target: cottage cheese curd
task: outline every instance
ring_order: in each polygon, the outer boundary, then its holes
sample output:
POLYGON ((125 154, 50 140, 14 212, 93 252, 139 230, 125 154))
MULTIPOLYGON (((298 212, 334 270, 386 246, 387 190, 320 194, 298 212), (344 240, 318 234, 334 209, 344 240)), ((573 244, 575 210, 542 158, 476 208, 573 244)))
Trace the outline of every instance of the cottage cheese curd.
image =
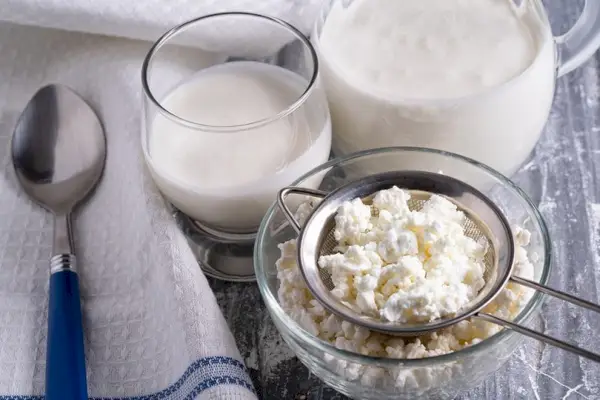
POLYGON ((409 210, 410 193, 394 187, 376 193, 372 201, 372 207, 359 199, 344 202, 340 207, 335 218, 336 226, 333 234, 340 244, 338 253, 320 257, 319 266, 329 271, 335 286, 331 293, 344 304, 357 311, 387 321, 403 323, 426 322, 456 314, 462 307, 475 298, 485 283, 483 277, 485 267, 483 259, 487 250, 485 243, 478 243, 465 235, 462 225, 465 216, 452 202, 438 195, 432 195, 418 212, 409 210))
MULTIPOLYGON (((278 291, 279 302, 286 313, 308 332, 340 349, 370 356, 409 359, 430 357, 450 353, 480 342, 501 330, 500 326, 476 319, 465 320, 445 329, 415 338, 403 338, 374 332, 343 320, 325 310, 321 304, 313 298, 304 281, 296 260, 296 238, 279 245, 281 255, 276 265, 280 284, 278 291)), ((366 385, 390 384, 404 388, 423 388, 438 381, 451 379, 451 375, 462 372, 450 369, 420 368, 408 370, 402 367, 389 369, 349 363, 329 355, 325 355, 332 368, 350 380, 359 380, 366 385)), ((371 234, 353 228, 357 223, 373 230, 373 226, 384 226, 374 216, 367 222, 366 211, 355 201, 352 205, 344 205, 340 212, 340 221, 342 215, 355 220, 356 224, 339 224, 339 238, 347 241, 339 248, 348 252, 353 245, 356 253, 371 234)), ((483 311, 505 318, 514 318, 531 298, 533 290, 510 282, 483 311)), ((514 274, 527 279, 534 279, 534 269, 525 248, 529 243, 530 233, 516 226, 514 230, 516 248, 514 274)), ((406 212, 405 201, 399 199, 407 194, 397 188, 380 194, 373 202, 380 208, 380 218, 393 221, 397 212, 406 212)), ((366 260, 379 258, 383 269, 387 254, 382 246, 382 257, 378 248, 365 249, 362 254, 352 256, 366 260)), ((447 214, 458 219, 459 215, 450 207, 434 206, 439 200, 433 199, 430 206, 423 210, 423 214, 432 213, 447 214)), ((297 209, 296 218, 302 224, 310 213, 314 203, 306 202, 297 209)), ((373 285, 370 273, 364 273, 357 283, 349 281, 347 286, 369 287, 373 285)), ((412 268, 409 262, 402 268, 412 268)), ((436 312, 427 312, 423 315, 432 315, 436 312)), ((423 229, 419 233, 424 235, 427 230, 423 229)), ((407 245, 407 249, 414 248, 407 245)))

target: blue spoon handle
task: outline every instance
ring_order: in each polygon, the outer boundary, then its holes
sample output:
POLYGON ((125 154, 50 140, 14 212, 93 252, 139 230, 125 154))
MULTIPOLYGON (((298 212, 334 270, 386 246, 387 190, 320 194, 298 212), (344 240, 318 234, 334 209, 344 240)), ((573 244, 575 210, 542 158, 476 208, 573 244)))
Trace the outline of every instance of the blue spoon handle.
POLYGON ((62 254, 52 257, 49 293, 48 328, 47 349, 46 378, 46 400, 88 400, 87 389, 81 308, 78 276, 74 269, 75 257, 70 254, 62 254))

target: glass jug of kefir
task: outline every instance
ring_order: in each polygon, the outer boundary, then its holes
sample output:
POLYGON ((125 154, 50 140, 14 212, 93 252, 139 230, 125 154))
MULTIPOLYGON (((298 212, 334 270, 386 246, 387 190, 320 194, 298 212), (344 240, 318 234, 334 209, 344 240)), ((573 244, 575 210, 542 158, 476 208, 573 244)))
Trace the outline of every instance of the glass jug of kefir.
POLYGON ((408 1, 386 0, 333 0, 328 2, 316 24, 312 39, 320 57, 321 69, 333 123, 333 150, 336 156, 377 147, 400 146, 428 147, 457 153, 488 165, 510 177, 527 158, 541 134, 553 100, 556 78, 576 68, 600 47, 600 1, 588 0, 578 23, 564 37, 553 37, 547 15, 541 0, 430 0, 408 1))

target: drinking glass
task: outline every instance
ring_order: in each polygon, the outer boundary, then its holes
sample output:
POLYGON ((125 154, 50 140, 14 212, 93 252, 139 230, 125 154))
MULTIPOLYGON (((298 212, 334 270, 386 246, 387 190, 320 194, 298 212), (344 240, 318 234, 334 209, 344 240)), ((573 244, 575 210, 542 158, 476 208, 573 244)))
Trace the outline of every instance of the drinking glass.
POLYGON ((226 12, 195 18, 168 31, 152 46, 142 66, 143 112, 142 147, 146 163, 156 185, 168 201, 199 224, 214 233, 250 233, 255 231, 278 190, 328 159, 330 151, 331 134, 328 106, 318 80, 319 66, 314 48, 306 37, 290 24, 275 18, 246 12, 226 12), (277 108, 273 114, 245 120, 248 110, 235 107, 212 110, 212 99, 218 96, 236 96, 236 87, 220 86, 214 81, 208 86, 193 86, 215 71, 227 72, 226 67, 231 71, 226 79, 251 79, 256 74, 257 97, 264 97, 277 108), (263 90, 262 84, 276 85, 280 90, 274 95, 263 90), (247 171, 255 169, 261 165, 260 174, 248 175, 247 171), (278 143, 279 150, 276 155, 271 149, 278 143))

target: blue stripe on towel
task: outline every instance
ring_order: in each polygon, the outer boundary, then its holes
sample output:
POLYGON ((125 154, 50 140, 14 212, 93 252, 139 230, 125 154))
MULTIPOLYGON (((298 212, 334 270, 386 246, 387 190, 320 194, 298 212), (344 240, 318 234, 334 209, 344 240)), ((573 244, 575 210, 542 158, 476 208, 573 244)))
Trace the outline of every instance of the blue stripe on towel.
MULTIPOLYGON (((192 400, 202 392, 213 387, 221 385, 235 385, 244 387, 255 394, 254 389, 243 363, 230 357, 216 356, 201 358, 190 365, 178 381, 169 387, 159 392, 150 395, 127 397, 107 397, 91 398, 91 400, 164 400, 171 399, 192 400)), ((17 395, 0 395, 0 400, 43 400, 45 396, 17 395)))

